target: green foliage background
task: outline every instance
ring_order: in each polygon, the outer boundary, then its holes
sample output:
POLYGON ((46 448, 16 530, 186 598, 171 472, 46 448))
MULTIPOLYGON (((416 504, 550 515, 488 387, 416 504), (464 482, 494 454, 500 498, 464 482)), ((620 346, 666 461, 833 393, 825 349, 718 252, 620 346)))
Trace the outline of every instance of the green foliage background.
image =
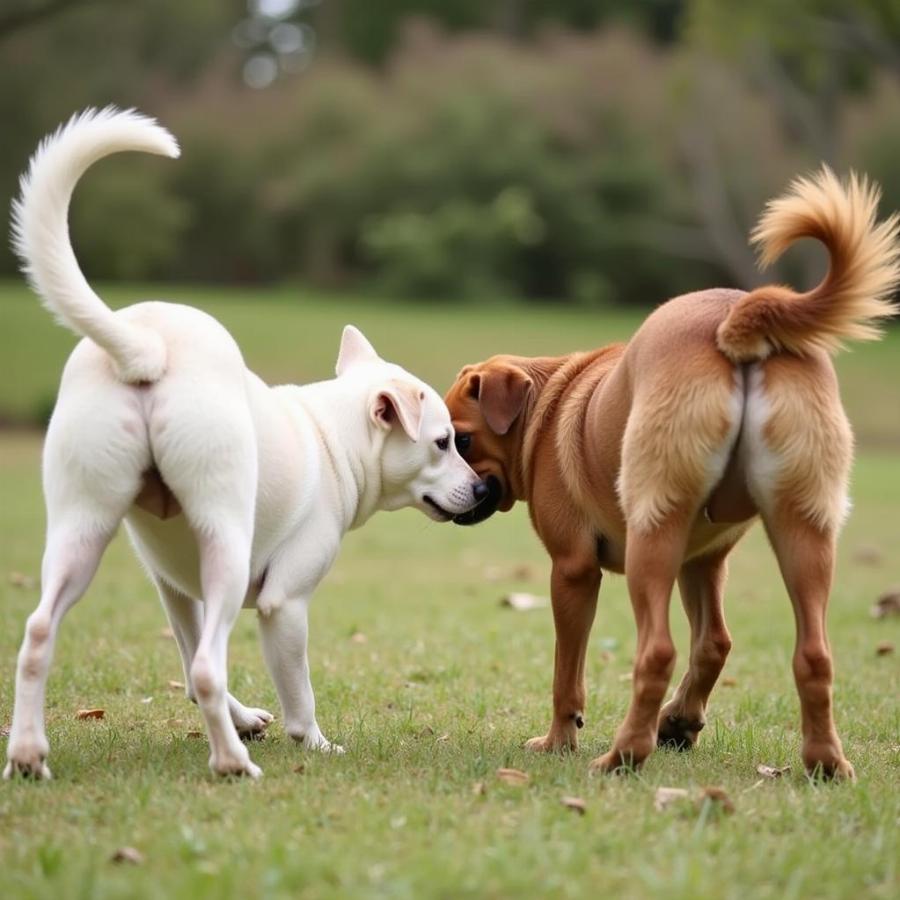
MULTIPOLYGON (((900 201, 898 102, 900 98, 900 14, 896 1, 767 3, 700 0, 522 2, 328 0, 283 5, 281 18, 265 18, 266 3, 207 0, 120 3, 68 0, 57 14, 11 29, 0 14, 0 202, 6 204, 38 138, 81 107, 111 103, 137 107, 160 118, 181 140, 185 155, 176 163, 132 157, 105 162, 89 174, 73 205, 73 234, 89 277, 258 283, 297 279, 319 287, 356 287, 419 299, 506 296, 597 304, 628 303, 648 306, 679 292, 713 284, 749 286, 760 280, 745 238, 763 204, 796 174, 824 162, 866 170, 885 184, 887 209, 900 201), (278 77, 261 91, 245 85, 241 69, 251 55, 278 63, 278 77), (297 60, 275 53, 272 35, 284 24, 302 27, 307 53, 297 60)), ((817 262, 795 257, 778 276, 808 283, 817 262)), ((51 0, 11 0, 11 10, 36 10, 51 0)), ((13 273, 14 259, 0 252, 0 273, 13 273)))

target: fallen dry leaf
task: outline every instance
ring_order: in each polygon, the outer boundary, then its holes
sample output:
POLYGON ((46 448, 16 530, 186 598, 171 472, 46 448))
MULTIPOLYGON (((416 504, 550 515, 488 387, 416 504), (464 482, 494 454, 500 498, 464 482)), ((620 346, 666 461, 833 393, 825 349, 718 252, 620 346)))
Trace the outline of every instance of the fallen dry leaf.
POLYGON ((730 814, 736 810, 733 802, 727 793, 723 788, 715 786, 701 788, 700 797, 700 805, 707 801, 720 807, 725 812, 730 814))
POLYGON ((99 708, 93 709, 82 709, 77 711, 75 715, 76 719, 82 720, 93 719, 99 720, 105 718, 105 709, 99 708))
POLYGON ((900 590, 887 592, 881 595, 870 610, 872 617, 879 619, 895 615, 900 615, 900 590))
POLYGON ((144 861, 144 856, 135 848, 126 846, 118 849, 110 858, 113 863, 126 863, 134 865, 141 865, 144 861))
POLYGON ((193 739, 200 739, 205 737, 204 731, 198 730, 191 730, 186 732, 186 737, 193 739))
POLYGON ((689 798, 689 793, 686 789, 680 788, 661 787, 656 790, 654 797, 654 806, 657 811, 662 811, 674 803, 689 798))
POLYGON ((894 644, 888 641, 881 641, 876 646, 876 655, 883 656, 892 654, 895 650, 894 644))
POLYGON ((357 644, 363 644, 367 643, 368 639, 366 635, 360 632, 356 632, 350 636, 351 642, 357 644))
POLYGON ((501 600, 501 605, 508 607, 516 611, 528 611, 549 606, 550 602, 548 598, 522 592, 514 592, 504 596, 501 600))
POLYGON ((13 571, 9 573, 8 579, 10 584, 15 587, 28 590, 33 589, 36 585, 36 579, 33 577, 17 571, 13 571))
POLYGON ((169 680, 168 685, 169 689, 177 691, 184 690, 185 686, 182 682, 174 680, 169 680))
POLYGON ((780 778, 791 771, 791 766, 787 765, 780 767, 774 767, 763 764, 759 764, 756 769, 757 773, 765 778, 772 779, 780 778))
POLYGON ((732 687, 736 686, 738 682, 736 678, 730 676, 726 676, 721 679, 720 684, 726 687, 732 687))
POLYGON ((449 733, 445 733, 436 738, 435 743, 443 743, 449 741, 449 733))
POLYGON ((583 816, 587 810, 586 802, 582 798, 569 796, 563 796, 561 799, 561 803, 567 808, 574 811, 583 816))
POLYGON ((428 725, 424 725, 418 732, 417 736, 421 738, 424 737, 433 736, 435 732, 432 726, 428 725))
POLYGON ((305 770, 305 765, 301 763, 293 767, 293 772, 297 774, 304 774, 305 770))
POLYGON ((497 778, 507 784, 519 786, 529 783, 530 778, 529 774, 521 770, 510 768, 501 768, 496 771, 497 778))

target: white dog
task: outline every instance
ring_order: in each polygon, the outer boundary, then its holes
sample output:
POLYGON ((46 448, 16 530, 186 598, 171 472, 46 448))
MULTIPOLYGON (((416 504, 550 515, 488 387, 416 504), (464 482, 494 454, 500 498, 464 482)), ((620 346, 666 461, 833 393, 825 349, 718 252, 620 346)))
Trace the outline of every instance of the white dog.
POLYGON ((488 491, 456 451, 449 414, 437 392, 401 368, 381 360, 366 338, 352 326, 344 329, 334 379, 305 386, 268 387, 246 367, 234 339, 213 317, 187 306, 147 301, 113 313, 89 287, 76 261, 68 236, 67 211, 75 184, 91 163, 115 151, 138 150, 176 158, 180 149, 169 132, 136 113, 111 110, 83 112, 42 143, 32 159, 13 210, 13 241, 33 288, 61 322, 83 337, 67 362, 44 446, 43 475, 48 519, 40 604, 29 618, 18 660, 15 705, 4 774, 50 778, 43 712, 46 681, 59 621, 87 589, 106 547, 123 518, 135 548, 154 581, 171 622, 182 657, 188 695, 200 705, 211 746, 210 767, 215 773, 260 775, 238 733, 262 733, 273 717, 267 711, 243 706, 226 691, 227 636, 242 605, 257 608, 265 660, 278 690, 286 732, 309 748, 340 751, 318 729, 307 659, 307 609, 312 593, 335 559, 343 533, 364 523, 376 511, 415 506, 439 522, 473 508, 488 491))

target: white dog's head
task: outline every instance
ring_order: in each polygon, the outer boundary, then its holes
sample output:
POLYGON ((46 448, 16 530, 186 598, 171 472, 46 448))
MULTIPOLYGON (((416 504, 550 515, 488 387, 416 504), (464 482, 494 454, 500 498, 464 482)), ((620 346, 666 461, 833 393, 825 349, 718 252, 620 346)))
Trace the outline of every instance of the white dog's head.
POLYGON ((366 337, 350 324, 344 328, 336 369, 337 377, 358 379, 367 397, 367 409, 371 427, 384 434, 377 463, 381 477, 379 508, 390 511, 414 505, 436 521, 449 521, 455 516, 473 509, 488 493, 486 485, 464 461, 456 449, 450 415, 442 398, 429 386, 400 367, 382 360, 366 337))

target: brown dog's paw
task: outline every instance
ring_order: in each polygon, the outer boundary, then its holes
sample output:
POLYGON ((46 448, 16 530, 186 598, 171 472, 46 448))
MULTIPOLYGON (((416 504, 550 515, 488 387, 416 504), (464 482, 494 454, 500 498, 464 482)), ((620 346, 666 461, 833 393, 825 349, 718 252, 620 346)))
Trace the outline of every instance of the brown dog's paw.
POLYGON ((677 715, 664 713, 660 717, 657 738, 657 745, 664 748, 685 751, 692 749, 699 737, 699 732, 703 729, 705 722, 698 720, 693 720, 677 715))
POLYGON ((614 748, 605 754, 596 758, 590 763, 589 770, 591 774, 629 774, 638 770, 648 754, 639 757, 630 751, 622 751, 614 748))
POLYGON ((835 751, 830 748, 820 752, 812 749, 805 749, 803 753, 804 765, 809 776, 815 780, 828 780, 856 782, 856 776, 853 766, 843 755, 842 751, 835 751))
POLYGON ((592 760, 589 766, 589 770, 591 774, 627 774, 635 770, 635 766, 627 762, 618 751, 612 750, 592 760))
POLYGON ((527 751, 542 753, 555 753, 575 752, 577 748, 577 738, 573 728, 571 734, 552 730, 547 735, 530 738, 524 745, 527 751))

